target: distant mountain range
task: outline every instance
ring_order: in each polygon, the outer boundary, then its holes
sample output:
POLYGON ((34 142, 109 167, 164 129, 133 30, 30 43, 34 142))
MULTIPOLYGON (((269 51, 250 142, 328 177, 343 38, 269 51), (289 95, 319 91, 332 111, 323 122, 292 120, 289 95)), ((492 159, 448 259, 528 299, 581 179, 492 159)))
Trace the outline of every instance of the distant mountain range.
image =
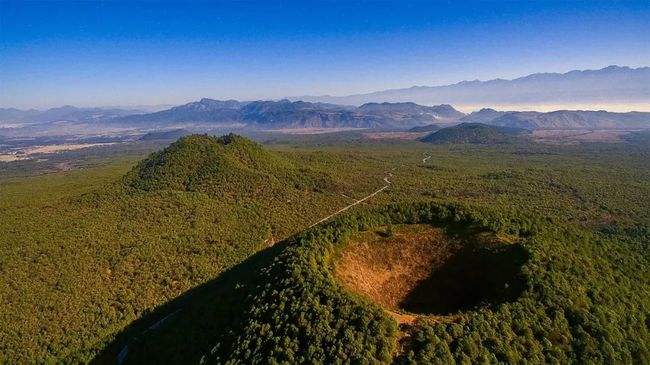
POLYGON ((531 130, 540 129, 643 129, 650 128, 650 112, 617 113, 604 111, 582 111, 562 110, 544 113, 540 112, 502 111, 485 108, 467 115, 447 104, 424 106, 410 102, 392 103, 367 103, 358 107, 332 104, 285 100, 244 102, 235 100, 220 101, 205 98, 198 101, 152 113, 133 114, 133 110, 93 108, 77 108, 68 106, 45 111, 8 109, 0 109, 0 122, 27 123, 21 128, 7 128, 0 133, 6 136, 83 133, 87 131, 99 132, 104 129, 132 129, 149 130, 179 128, 188 128, 193 130, 237 127, 268 130, 310 128, 365 128, 426 130, 430 131, 460 123, 481 123, 490 125, 531 130))
POLYGON ((460 122, 481 123, 492 125, 532 130, 539 129, 637 129, 650 128, 650 112, 640 112, 618 113, 603 111, 576 111, 562 110, 544 113, 536 112, 497 111, 492 109, 483 109, 460 118, 460 122))
POLYGON ((111 123, 124 124, 135 126, 144 124, 159 127, 182 124, 240 125, 259 129, 316 128, 404 128, 435 123, 452 123, 465 115, 449 105, 424 106, 413 103, 370 103, 355 107, 323 103, 314 103, 299 101, 292 102, 288 100, 241 102, 234 100, 221 101, 209 99, 201 100, 155 113, 126 116, 113 119, 111 123))
POLYGON ((42 111, 33 109, 27 110, 21 110, 13 108, 0 108, 0 122, 25 123, 44 123, 61 121, 76 122, 94 122, 103 121, 118 117, 145 112, 136 109, 100 108, 79 108, 72 106, 63 106, 42 111))
POLYGON ((396 103, 367 103, 357 107, 323 103, 314 103, 290 100, 242 102, 234 100, 221 101, 209 99, 201 100, 155 113, 134 115, 112 119, 112 124, 122 124, 130 126, 143 126, 160 128, 187 124, 212 125, 236 125, 261 129, 316 128, 407 128, 430 125, 448 125, 462 122, 477 123, 532 130, 537 129, 637 129, 650 128, 650 112, 638 112, 618 113, 603 111, 577 111, 563 110, 545 113, 537 112, 499 111, 492 109, 484 109, 467 115, 446 104, 431 106, 424 106, 410 102, 396 103))
POLYGON ((321 102, 350 105, 359 105, 370 102, 402 102, 407 101, 428 105, 446 103, 457 105, 528 105, 551 104, 563 105, 574 104, 650 103, 650 67, 633 68, 616 66, 610 66, 599 70, 572 71, 565 73, 537 73, 511 80, 497 79, 486 81, 465 81, 450 85, 440 86, 417 86, 401 89, 394 89, 370 93, 344 96, 302 96, 290 99, 314 102, 321 102))
POLYGON ((611 66, 599 70, 573 71, 565 73, 539 73, 511 80, 467 81, 445 86, 423 86, 340 97, 324 96, 301 97, 305 100, 249 101, 204 99, 158 111, 122 108, 80 108, 68 106, 40 111, 36 110, 0 109, 0 133, 7 135, 27 135, 64 131, 77 133, 87 129, 95 131, 108 128, 149 130, 157 129, 187 128, 192 130, 237 127, 270 130, 305 128, 377 128, 406 129, 429 125, 446 126, 463 122, 528 129, 650 129, 650 112, 619 113, 603 111, 559 110, 550 112, 481 110, 466 115, 450 105, 474 105, 557 103, 647 103, 650 107, 650 67, 635 68, 611 66))

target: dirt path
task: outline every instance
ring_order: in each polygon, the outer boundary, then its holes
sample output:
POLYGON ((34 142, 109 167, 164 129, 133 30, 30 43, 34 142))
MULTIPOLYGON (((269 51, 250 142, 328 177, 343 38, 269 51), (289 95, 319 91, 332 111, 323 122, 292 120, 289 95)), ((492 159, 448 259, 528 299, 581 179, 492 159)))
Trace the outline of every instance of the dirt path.
POLYGON ((388 172, 387 176, 382 179, 387 184, 370 194, 346 206, 314 223, 307 228, 311 228, 334 217, 339 214, 359 204, 368 199, 373 197, 389 187, 391 184, 390 177, 392 177, 392 173, 388 172))

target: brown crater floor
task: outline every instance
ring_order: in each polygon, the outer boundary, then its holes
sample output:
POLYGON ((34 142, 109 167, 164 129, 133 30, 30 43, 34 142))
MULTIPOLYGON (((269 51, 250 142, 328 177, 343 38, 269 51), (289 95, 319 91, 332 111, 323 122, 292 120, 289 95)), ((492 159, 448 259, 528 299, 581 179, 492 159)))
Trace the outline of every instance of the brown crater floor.
POLYGON ((401 225, 393 228, 390 234, 386 229, 362 232, 352 237, 341 253, 335 265, 335 273, 346 288, 371 299, 390 311, 399 323, 411 322, 416 318, 406 313, 437 315, 448 315, 482 306, 516 299, 524 289, 525 283, 520 267, 527 261, 527 252, 523 247, 486 233, 469 235, 449 236, 444 230, 426 225, 401 225))

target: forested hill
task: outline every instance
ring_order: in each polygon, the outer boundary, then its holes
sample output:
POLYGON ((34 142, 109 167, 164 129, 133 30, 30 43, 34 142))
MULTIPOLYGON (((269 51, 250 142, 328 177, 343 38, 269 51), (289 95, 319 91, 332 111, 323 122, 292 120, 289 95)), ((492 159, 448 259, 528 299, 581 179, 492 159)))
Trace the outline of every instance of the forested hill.
POLYGON ((421 139, 424 142, 436 144, 455 143, 488 144, 493 144, 511 142, 528 133, 522 129, 487 125, 480 123, 463 123, 458 125, 441 129, 426 136, 421 139))
POLYGON ((266 150, 260 145, 244 137, 233 134, 218 137, 203 135, 192 135, 183 137, 163 150, 153 153, 130 171, 124 178, 125 185, 135 190, 152 191, 157 190, 202 192, 213 195, 226 196, 240 196, 248 194, 256 194, 263 190, 281 189, 285 186, 299 188, 321 188, 328 185, 327 178, 305 168, 300 168, 290 161, 272 152, 266 150))

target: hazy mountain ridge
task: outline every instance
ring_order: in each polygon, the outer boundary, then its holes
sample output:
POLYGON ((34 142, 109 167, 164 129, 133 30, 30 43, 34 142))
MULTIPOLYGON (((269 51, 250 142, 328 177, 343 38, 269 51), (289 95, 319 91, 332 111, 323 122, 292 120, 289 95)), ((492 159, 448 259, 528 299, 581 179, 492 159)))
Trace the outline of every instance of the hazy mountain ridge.
POLYGON ((0 121, 15 122, 22 122, 31 118, 41 113, 40 111, 33 109, 26 110, 22 110, 14 108, 0 108, 0 121))
POLYGON ((293 98, 302 100, 357 105, 369 102, 399 102, 408 101, 427 105, 445 103, 459 105, 518 104, 553 103, 565 104, 574 103, 617 102, 621 103, 650 102, 650 67, 635 68, 616 66, 609 66, 598 70, 576 70, 563 73, 537 73, 510 80, 503 79, 464 81, 450 85, 434 86, 419 86, 343 96, 304 96, 293 98))
POLYGON ((122 124, 133 124, 135 125, 147 123, 157 126, 178 123, 207 123, 217 121, 224 123, 233 123, 237 122, 240 108, 246 104, 235 100, 231 100, 221 101, 204 98, 199 101, 173 107, 169 109, 160 111, 153 113, 130 115, 118 118, 112 122, 122 124))
POLYGON ((385 116, 397 120, 417 120, 425 123, 434 120, 440 122, 452 122, 462 118, 465 114, 455 109, 449 104, 444 104, 433 106, 426 106, 417 104, 412 102, 396 103, 385 103, 367 103, 360 106, 357 110, 368 114, 385 116))
POLYGON ((286 128, 403 128, 440 122, 452 122, 465 115, 449 105, 431 106, 424 106, 413 103, 401 103, 367 104, 357 108, 343 105, 288 100, 241 102, 233 100, 223 101, 203 99, 197 102, 190 103, 155 113, 129 116, 114 119, 114 123, 127 124, 152 124, 156 126, 163 126, 172 123, 192 123, 229 124, 238 123, 249 127, 277 129, 286 128))
POLYGON ((358 107, 334 104, 284 100, 276 101, 258 101, 216 100, 204 98, 200 100, 153 113, 128 114, 133 111, 118 109, 60 107, 41 112, 35 110, 1 109, 2 115, 11 116, 9 120, 27 125, 19 129, 7 129, 5 133, 14 134, 44 133, 53 130, 61 131, 66 130, 78 132, 88 129, 106 128, 149 129, 194 127, 229 127, 236 126, 257 129, 341 128, 389 128, 406 129, 434 124, 447 125, 461 122, 486 124, 532 130, 539 129, 641 129, 650 128, 650 112, 635 112, 621 113, 604 111, 562 110, 549 112, 521 111, 501 111, 485 108, 467 115, 448 104, 425 106, 411 102, 395 103, 366 103, 358 107))
POLYGON ((474 112, 460 119, 461 122, 482 123, 498 126, 520 128, 532 130, 537 129, 621 129, 650 128, 650 112, 638 112, 620 113, 603 111, 561 110, 546 113, 536 112, 498 111, 491 109, 484 109, 474 112))
POLYGON ((145 112, 137 109, 103 108, 96 107, 86 108, 81 108, 67 105, 62 107, 52 108, 42 111, 33 109, 25 110, 21 110, 13 108, 0 108, 0 122, 27 123, 42 123, 63 121, 80 122, 87 122, 106 121, 115 118, 145 112))
POLYGON ((361 128, 374 128, 382 126, 382 120, 374 116, 361 114, 343 107, 309 103, 300 101, 292 102, 287 100, 275 101, 265 101, 253 102, 242 109, 242 121, 248 125, 266 128, 338 128, 342 127, 361 128))
POLYGON ((339 97, 325 96, 311 96, 295 99, 247 101, 203 99, 156 112, 115 108, 79 108, 68 106, 40 111, 36 110, 0 109, 0 121, 7 127, 15 129, 11 133, 29 134, 33 131, 58 129, 49 122, 69 122, 77 130, 89 124, 94 128, 121 128, 132 129, 242 127, 261 129, 334 128, 387 128, 405 129, 432 124, 451 124, 459 122, 473 122, 529 129, 637 129, 650 128, 650 112, 631 112, 623 113, 583 110, 559 110, 548 112, 524 111, 499 111, 487 108, 466 115, 450 105, 483 105, 552 103, 569 104, 573 102, 602 102, 607 103, 650 102, 650 67, 637 68, 611 66, 598 70, 571 71, 564 73, 538 73, 510 80, 466 81, 444 86, 420 86, 339 97), (15 130, 22 125, 33 123, 22 131, 15 130))

